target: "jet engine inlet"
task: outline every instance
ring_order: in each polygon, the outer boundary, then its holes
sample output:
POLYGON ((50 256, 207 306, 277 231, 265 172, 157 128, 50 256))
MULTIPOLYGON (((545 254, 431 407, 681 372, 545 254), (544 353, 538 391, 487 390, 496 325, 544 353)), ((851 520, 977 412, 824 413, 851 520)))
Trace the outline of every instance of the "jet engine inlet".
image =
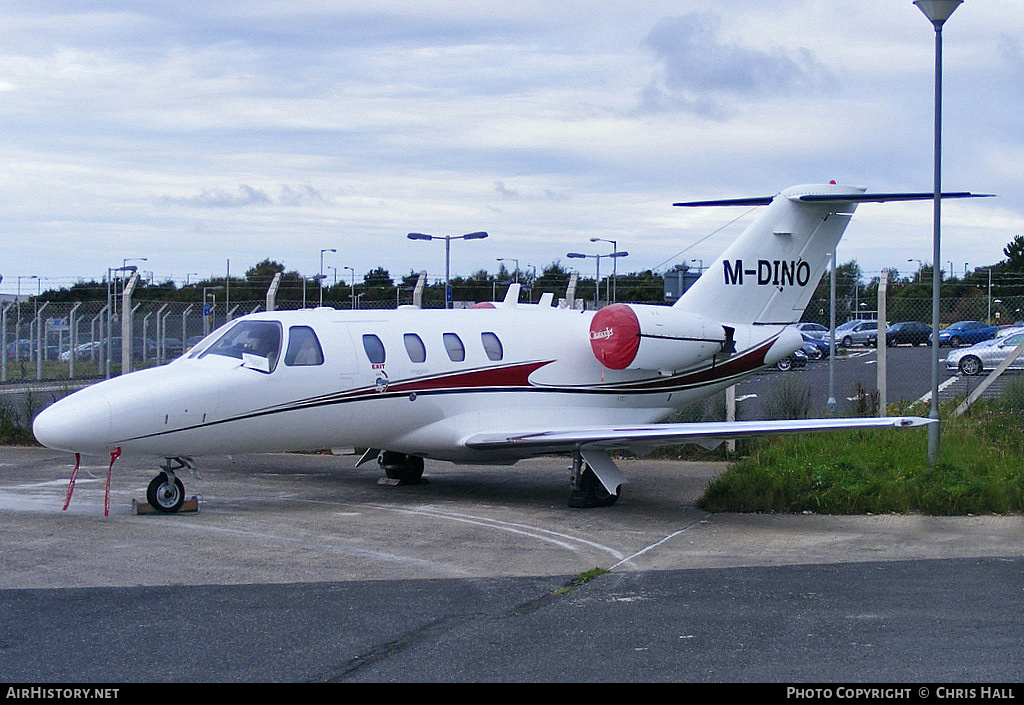
POLYGON ((592 350, 598 361, 608 369, 619 370, 675 370, 684 369, 708 359, 721 352, 728 341, 724 327, 700 316, 665 306, 614 304, 598 310, 591 321, 589 334, 592 350))

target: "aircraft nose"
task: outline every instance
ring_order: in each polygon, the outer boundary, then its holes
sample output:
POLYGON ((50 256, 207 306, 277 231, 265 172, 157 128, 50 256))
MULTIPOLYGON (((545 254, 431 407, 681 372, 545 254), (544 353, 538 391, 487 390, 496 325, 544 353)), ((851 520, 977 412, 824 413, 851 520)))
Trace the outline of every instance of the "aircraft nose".
POLYGON ((33 423, 33 432, 37 440, 45 446, 53 449, 90 454, 100 454, 108 450, 111 413, 109 404, 105 399, 79 393, 58 401, 48 407, 37 415, 33 423))

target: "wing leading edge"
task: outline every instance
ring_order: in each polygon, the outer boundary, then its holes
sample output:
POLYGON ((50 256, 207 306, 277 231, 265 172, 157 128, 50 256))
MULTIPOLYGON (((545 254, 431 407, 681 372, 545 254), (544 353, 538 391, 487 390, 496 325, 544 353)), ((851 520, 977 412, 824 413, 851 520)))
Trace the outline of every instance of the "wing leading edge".
POLYGON ((932 419, 910 416, 880 417, 786 420, 767 420, 657 424, 626 426, 603 426, 588 428, 543 430, 512 433, 481 433, 470 436, 463 442, 466 447, 479 450, 535 449, 539 451, 560 452, 591 446, 608 450, 619 449, 632 450, 684 443, 716 442, 740 437, 871 428, 901 428, 921 426, 936 422, 932 419))
POLYGON ((902 416, 854 418, 679 423, 524 431, 513 433, 479 433, 465 439, 464 446, 480 451, 513 452, 523 455, 578 451, 586 460, 607 490, 614 494, 626 480, 608 455, 611 450, 626 450, 642 455, 657 447, 685 443, 693 443, 711 448, 728 439, 773 435, 874 428, 904 428, 924 426, 938 421, 921 417, 902 416))

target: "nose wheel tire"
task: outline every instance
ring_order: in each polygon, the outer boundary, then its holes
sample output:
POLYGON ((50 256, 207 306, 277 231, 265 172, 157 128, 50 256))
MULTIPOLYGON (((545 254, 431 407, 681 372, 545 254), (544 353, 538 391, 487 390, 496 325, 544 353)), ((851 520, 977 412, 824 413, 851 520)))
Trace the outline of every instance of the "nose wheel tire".
POLYGON ((168 476, 168 473, 160 472, 150 483, 147 489, 147 501, 155 509, 163 513, 176 513, 183 505, 185 498, 185 494, 182 482, 174 475, 168 476))

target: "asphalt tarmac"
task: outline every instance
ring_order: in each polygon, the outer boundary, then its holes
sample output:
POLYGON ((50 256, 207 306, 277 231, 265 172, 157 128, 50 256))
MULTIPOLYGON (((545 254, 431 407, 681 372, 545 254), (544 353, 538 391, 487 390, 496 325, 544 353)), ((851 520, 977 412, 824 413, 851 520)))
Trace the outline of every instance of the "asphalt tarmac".
POLYGON ((425 485, 395 487, 380 484, 376 466, 354 467, 356 456, 280 454, 203 458, 198 478, 183 474, 187 495, 198 495, 199 512, 170 515, 132 513, 156 467, 150 461, 122 458, 115 462, 105 517, 106 458, 85 459, 68 510, 62 510, 73 458, 44 448, 0 448, 0 683, 447 682, 981 683, 1019 683, 1024 677, 1024 519, 1019 516, 934 517, 708 514, 692 505, 722 464, 624 459, 620 466, 630 481, 614 507, 583 510, 567 507, 568 458, 539 459, 504 468, 427 463, 425 485), (579 582, 594 567, 605 571, 579 582))

